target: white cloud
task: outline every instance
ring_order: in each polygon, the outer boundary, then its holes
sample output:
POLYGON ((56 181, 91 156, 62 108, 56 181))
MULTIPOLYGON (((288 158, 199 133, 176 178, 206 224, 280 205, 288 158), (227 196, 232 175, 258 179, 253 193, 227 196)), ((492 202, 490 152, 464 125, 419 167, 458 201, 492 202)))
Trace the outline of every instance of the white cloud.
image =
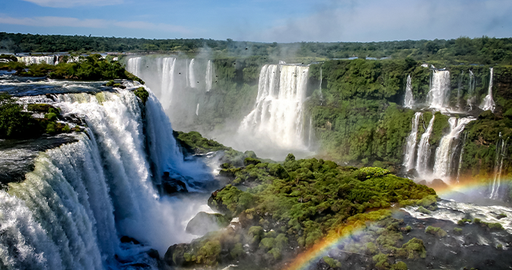
POLYGON ((105 28, 118 27, 130 29, 138 29, 157 30, 165 32, 185 34, 189 34, 192 32, 185 27, 161 23, 155 23, 140 21, 121 21, 98 19, 81 19, 69 17, 54 17, 50 16, 25 18, 15 18, 0 14, 0 24, 7 24, 42 27, 73 27, 96 28, 105 28))
POLYGON ((63 8, 67 8, 79 6, 102 6, 122 4, 124 0, 22 0, 25 1, 30 2, 38 5, 46 7, 63 8))
POLYGON ((431 1, 423 1, 419 0, 406 2, 395 0, 389 1, 372 0, 342 7, 336 4, 322 7, 311 14, 302 18, 291 18, 275 22, 274 27, 255 33, 248 33, 243 39, 284 42, 309 41, 374 41, 420 39, 447 39, 462 36, 476 37, 484 35, 500 37, 510 36, 512 29, 512 18, 508 15, 512 10, 512 3, 508 0, 489 0, 483 1, 477 0, 431 1))

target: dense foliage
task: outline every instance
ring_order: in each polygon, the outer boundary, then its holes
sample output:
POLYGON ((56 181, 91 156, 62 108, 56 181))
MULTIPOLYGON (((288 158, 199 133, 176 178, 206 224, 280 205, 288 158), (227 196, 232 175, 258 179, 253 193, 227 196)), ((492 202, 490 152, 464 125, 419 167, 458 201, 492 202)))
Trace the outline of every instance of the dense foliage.
POLYGON ((44 131, 37 121, 33 119, 30 113, 22 111, 22 107, 15 102, 14 98, 13 98, 7 94, 1 93, 0 96, 0 139, 19 139, 37 137, 44 131))
POLYGON ((337 58, 360 57, 372 57, 376 58, 389 57, 402 59, 409 57, 419 60, 430 61, 435 60, 442 61, 474 63, 512 63, 512 38, 493 38, 485 37, 472 39, 465 37, 448 40, 414 40, 363 43, 355 42, 335 42, 329 43, 307 42, 282 44, 235 41, 228 39, 224 41, 207 39, 147 39, 79 36, 43 35, 19 34, 0 32, 0 49, 15 53, 22 52, 66 52, 70 51, 81 52, 91 51, 96 52, 116 51, 121 52, 177 52, 196 53, 205 48, 221 55, 228 55, 247 56, 254 55, 285 60, 290 60, 298 57, 306 61, 313 61, 337 58))
POLYGON ((53 135, 59 133, 65 133, 73 131, 80 131, 80 127, 76 126, 72 128, 67 124, 63 124, 57 121, 61 117, 59 109, 47 104, 31 104, 27 105, 26 111, 23 111, 23 107, 16 103, 16 99, 7 94, 1 92, 0 97, 0 139, 17 139, 36 138, 40 136, 44 133, 53 135), (39 113, 45 116, 42 118, 34 118, 31 113, 39 113))

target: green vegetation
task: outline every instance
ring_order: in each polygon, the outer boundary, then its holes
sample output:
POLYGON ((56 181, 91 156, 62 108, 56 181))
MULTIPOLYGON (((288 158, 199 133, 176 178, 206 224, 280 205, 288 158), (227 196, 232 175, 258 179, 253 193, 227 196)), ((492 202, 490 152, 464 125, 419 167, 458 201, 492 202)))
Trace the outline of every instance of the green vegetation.
POLYGON ((438 227, 428 226, 425 231, 425 232, 436 236, 440 238, 446 237, 447 235, 446 231, 438 227))
POLYGON ((213 140, 204 138, 199 132, 193 131, 187 133, 179 131, 174 131, 174 136, 183 148, 184 147, 189 153, 196 154, 204 154, 209 152, 223 150, 227 150, 231 149, 213 140))
POLYGON ((103 80, 126 79, 135 80, 144 83, 142 80, 127 72, 119 62, 115 61, 108 61, 107 59, 103 59, 100 54, 93 54, 85 57, 81 57, 79 62, 75 62, 69 63, 63 62, 56 65, 52 65, 44 63, 26 66, 22 63, 16 62, 0 63, 0 69, 17 70, 16 74, 20 76, 42 77, 47 76, 53 79, 83 80, 88 81, 103 80))
POLYGON ((4 93, 0 93, 0 139, 19 139, 37 137, 41 135, 44 131, 38 121, 33 118, 30 113, 22 111, 22 107, 16 103, 14 98, 9 95, 4 93))
POLYGON ((146 102, 149 97, 149 92, 143 87, 138 87, 134 92, 135 95, 145 104, 146 102))
POLYGON ((277 59, 288 60, 315 61, 335 58, 360 57, 373 57, 377 58, 388 57, 396 59, 404 59, 408 57, 417 60, 434 62, 463 63, 469 64, 476 63, 490 64, 495 63, 503 63, 510 64, 512 60, 512 38, 490 38, 485 36, 472 39, 465 37, 448 40, 414 40, 363 43, 355 42, 333 42, 329 43, 307 42, 282 44, 234 41, 230 39, 224 40, 198 39, 146 39, 103 37, 19 34, 0 32, 0 50, 6 50, 14 53, 23 52, 61 52, 65 51, 80 52, 104 52, 108 51, 127 52, 174 52, 197 53, 204 47, 209 48, 214 54, 228 56, 249 56, 254 55, 266 58, 273 57, 277 59))
POLYGON ((1 92, 0 97, 0 139, 18 139, 35 138, 40 136, 44 133, 50 134, 65 133, 73 131, 81 131, 78 126, 72 128, 68 125, 57 122, 60 116, 60 112, 59 109, 47 104, 30 104, 26 107, 29 112, 24 112, 22 106, 16 103, 16 99, 7 94, 1 92), (43 118, 33 118, 31 112, 45 113, 43 118))

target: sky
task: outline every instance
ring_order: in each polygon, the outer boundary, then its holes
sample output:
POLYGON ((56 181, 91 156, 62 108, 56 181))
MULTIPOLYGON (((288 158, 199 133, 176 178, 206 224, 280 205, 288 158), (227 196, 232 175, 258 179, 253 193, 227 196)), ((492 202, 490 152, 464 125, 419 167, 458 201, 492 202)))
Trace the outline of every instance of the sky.
POLYGON ((156 39, 199 38, 222 40, 231 39, 239 41, 272 42, 359 42, 432 39, 450 39, 466 36, 471 38, 484 36, 495 37, 512 37, 512 0, 506 0, 185 0, 0 0, 0 32, 42 34, 81 35, 127 37, 156 39))

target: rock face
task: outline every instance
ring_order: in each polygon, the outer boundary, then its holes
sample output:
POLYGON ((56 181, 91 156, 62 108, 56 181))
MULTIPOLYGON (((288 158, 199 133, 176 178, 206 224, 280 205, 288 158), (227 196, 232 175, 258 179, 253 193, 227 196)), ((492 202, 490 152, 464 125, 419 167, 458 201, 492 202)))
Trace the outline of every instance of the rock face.
POLYGON ((189 221, 186 228, 186 232, 196 235, 203 235, 209 232, 216 231, 220 229, 229 225, 229 221, 226 217, 221 214, 211 214, 203 212, 199 212, 193 219, 189 221))
POLYGON ((188 190, 186 184, 182 181, 175 179, 174 179, 169 176, 169 172, 164 172, 164 176, 162 178, 162 188, 165 193, 170 194, 171 194, 179 192, 188 192, 188 190))
POLYGON ((447 188, 448 186, 443 180, 439 179, 438 179, 431 180, 433 181, 426 186, 428 186, 436 190, 447 188))

